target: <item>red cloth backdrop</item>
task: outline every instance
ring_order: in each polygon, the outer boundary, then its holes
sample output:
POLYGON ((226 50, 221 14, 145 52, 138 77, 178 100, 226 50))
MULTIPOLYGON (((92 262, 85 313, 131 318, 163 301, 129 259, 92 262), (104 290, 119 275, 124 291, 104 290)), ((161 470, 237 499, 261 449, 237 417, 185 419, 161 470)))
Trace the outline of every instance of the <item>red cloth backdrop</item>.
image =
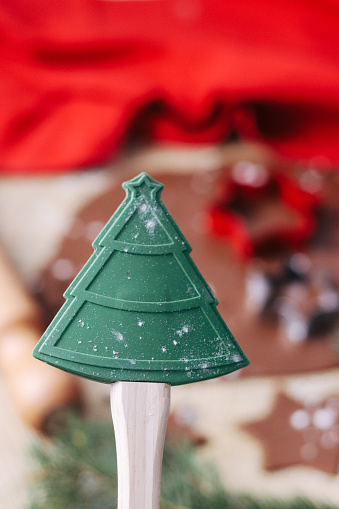
POLYGON ((138 133, 149 141, 222 142, 234 128, 244 138, 263 141, 285 156, 296 158, 324 156, 336 161, 339 157, 339 2, 335 0, 179 0, 3 0, 0 5, 0 100, 0 169, 4 172, 54 172, 104 162, 111 158, 130 133, 138 133))

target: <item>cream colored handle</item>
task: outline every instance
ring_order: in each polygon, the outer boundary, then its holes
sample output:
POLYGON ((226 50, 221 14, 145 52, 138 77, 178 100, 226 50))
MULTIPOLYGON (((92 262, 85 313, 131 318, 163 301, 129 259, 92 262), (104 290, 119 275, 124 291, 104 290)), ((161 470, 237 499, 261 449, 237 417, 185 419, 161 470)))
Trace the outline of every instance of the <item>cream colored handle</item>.
POLYGON ((159 509, 160 503, 160 493, 162 462, 164 442, 170 406, 170 385, 162 383, 134 382, 117 382, 111 385, 111 408, 116 440, 118 471, 118 509, 159 509))

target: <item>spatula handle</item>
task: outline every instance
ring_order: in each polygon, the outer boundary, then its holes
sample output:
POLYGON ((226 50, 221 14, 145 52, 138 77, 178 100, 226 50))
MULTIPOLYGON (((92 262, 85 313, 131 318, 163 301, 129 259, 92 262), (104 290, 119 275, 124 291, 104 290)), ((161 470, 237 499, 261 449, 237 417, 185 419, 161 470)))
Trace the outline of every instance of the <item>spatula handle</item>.
POLYGON ((160 490, 163 450, 168 417, 170 406, 170 385, 162 383, 136 382, 117 382, 111 385, 111 408, 116 440, 118 471, 118 509, 159 509, 160 503, 160 490))

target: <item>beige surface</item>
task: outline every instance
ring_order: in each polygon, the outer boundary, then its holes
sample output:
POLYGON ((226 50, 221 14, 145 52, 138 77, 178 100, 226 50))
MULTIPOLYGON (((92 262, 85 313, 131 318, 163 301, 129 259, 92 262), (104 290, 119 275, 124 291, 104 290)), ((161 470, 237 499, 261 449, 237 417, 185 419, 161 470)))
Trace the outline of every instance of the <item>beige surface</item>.
POLYGON ((33 435, 18 418, 12 405, 2 380, 0 380, 0 400, 1 404, 0 421, 0 428, 1 432, 0 437, 0 505, 1 509, 25 509, 28 495, 28 489, 30 477, 28 455, 29 457, 29 449, 33 435))
MULTIPOLYGON (((196 427, 209 437, 209 445, 201 450, 203 456, 215 460, 227 485, 237 491, 249 490, 261 495, 268 494, 283 495, 296 493, 339 503, 339 476, 331 476, 308 468, 291 468, 271 474, 264 473, 261 469, 262 452, 258 443, 239 430, 238 425, 247 419, 260 417, 267 412, 277 390, 283 389, 296 398, 307 398, 311 394, 317 399, 334 391, 339 393, 339 373, 335 372, 299 377, 289 377, 243 380, 230 377, 228 381, 206 382, 174 388, 172 392, 172 407, 181 411, 191 411, 196 427)), ((195 166, 201 169, 214 168, 239 157, 238 151, 227 153, 211 148, 197 151, 183 150, 146 152, 119 163, 114 170, 97 170, 54 178, 3 178, 0 187, 0 239, 15 263, 20 274, 28 286, 34 283, 39 273, 52 256, 63 234, 67 229, 75 212, 88 200, 102 191, 116 174, 128 167, 140 171, 177 169, 181 171, 191 171, 195 166)), ((26 488, 29 480, 26 447, 31 434, 18 419, 0 378, 0 400, 3 408, 0 414, 1 446, 0 481, 0 509, 25 509, 26 488)), ((108 401, 105 387, 84 383, 90 400, 97 400, 95 392, 100 393, 100 401, 108 401)), ((254 158, 269 157, 248 149, 244 156, 254 158)))

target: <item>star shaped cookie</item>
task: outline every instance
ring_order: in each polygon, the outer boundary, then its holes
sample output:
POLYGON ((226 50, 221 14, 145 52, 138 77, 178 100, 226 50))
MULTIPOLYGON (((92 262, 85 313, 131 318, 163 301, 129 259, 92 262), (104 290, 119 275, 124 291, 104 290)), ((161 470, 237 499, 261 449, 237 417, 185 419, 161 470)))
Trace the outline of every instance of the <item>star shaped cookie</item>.
POLYGON ((271 471, 297 465, 303 465, 315 468, 331 474, 338 474, 339 456, 339 396, 331 396, 315 404, 303 404, 280 392, 276 397, 269 415, 261 419, 244 424, 243 429, 260 441, 264 452, 264 462, 263 467, 267 470, 271 471))

